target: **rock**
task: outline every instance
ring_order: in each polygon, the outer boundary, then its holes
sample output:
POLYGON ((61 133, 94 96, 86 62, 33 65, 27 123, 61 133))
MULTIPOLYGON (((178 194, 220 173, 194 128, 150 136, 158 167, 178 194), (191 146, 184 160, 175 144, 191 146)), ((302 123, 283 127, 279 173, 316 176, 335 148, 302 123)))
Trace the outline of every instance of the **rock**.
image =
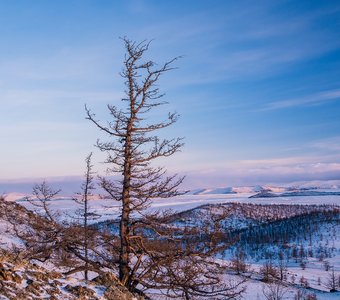
POLYGON ((26 291, 33 294, 37 296, 39 296, 41 291, 41 286, 38 282, 34 282, 34 280, 32 283, 27 285, 26 287, 26 291))
POLYGON ((92 278, 92 282, 97 283, 95 284, 101 285, 107 287, 109 287, 114 284, 115 285, 119 284, 119 281, 116 276, 112 273, 107 272, 107 273, 98 276, 93 279, 92 278))
POLYGON ((62 278, 62 274, 55 271, 51 271, 50 273, 49 271, 49 277, 53 279, 58 279, 62 278))
POLYGON ((66 287, 65 285, 65 290, 69 292, 77 297, 77 299, 92 299, 90 300, 98 299, 98 298, 94 296, 94 291, 84 286, 75 286, 67 285, 66 287))
POLYGON ((15 273, 14 273, 13 277, 13 281, 19 284, 21 284, 23 279, 22 278, 21 276, 15 273))
POLYGON ((123 300, 141 300, 145 299, 143 297, 134 295, 131 293, 124 287, 120 285, 112 285, 105 291, 104 295, 104 299, 107 300, 118 300, 116 299, 123 300))
POLYGON ((33 277, 37 280, 42 281, 46 283, 49 281, 49 275, 50 274, 36 271, 28 271, 27 274, 32 277, 33 277))
POLYGON ((5 281, 14 281, 13 275, 14 275, 12 270, 10 269, 7 270, 3 268, 1 269, 0 270, 0 280, 5 281))

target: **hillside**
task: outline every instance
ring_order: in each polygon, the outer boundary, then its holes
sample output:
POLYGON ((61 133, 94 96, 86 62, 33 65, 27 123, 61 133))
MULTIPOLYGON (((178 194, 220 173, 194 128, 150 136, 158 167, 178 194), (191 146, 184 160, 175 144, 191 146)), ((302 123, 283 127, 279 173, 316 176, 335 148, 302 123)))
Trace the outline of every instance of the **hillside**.
POLYGON ((1 249, 0 254, 0 300, 16 300, 23 299, 27 300, 48 299, 55 300, 59 299, 68 300, 126 300, 136 300, 139 298, 129 293, 125 288, 117 283, 112 275, 108 274, 94 278, 88 284, 83 280, 76 277, 66 276, 59 272, 39 265, 25 260, 21 257, 7 251, 1 249))
POLYGON ((36 300, 40 299, 87 300, 115 300, 119 299, 126 300, 142 300, 143 298, 137 295, 133 295, 124 287, 119 283, 114 274, 107 272, 103 272, 98 276, 92 275, 89 282, 85 282, 81 273, 67 274, 66 270, 49 262, 47 264, 44 260, 32 259, 26 259, 27 252, 22 252, 19 247, 24 247, 23 241, 19 238, 14 230, 19 230, 25 226, 23 222, 27 222, 35 216, 28 211, 24 207, 13 202, 7 202, 0 199, 0 228, 1 232, 0 243, 0 300, 36 300), (21 226, 13 228, 12 222, 8 222, 8 217, 21 226))

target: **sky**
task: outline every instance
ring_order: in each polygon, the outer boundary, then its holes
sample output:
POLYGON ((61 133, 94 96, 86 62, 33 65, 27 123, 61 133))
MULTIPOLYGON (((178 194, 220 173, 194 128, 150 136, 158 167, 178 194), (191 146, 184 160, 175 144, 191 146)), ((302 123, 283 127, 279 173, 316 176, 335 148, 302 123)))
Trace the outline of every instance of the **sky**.
POLYGON ((170 104, 157 112, 157 116, 175 110, 182 116, 164 135, 185 137, 185 146, 180 153, 161 163, 170 171, 186 175, 186 187, 245 185, 310 180, 340 179, 340 1, 219 1, 183 0, 165 1, 109 1, 105 0, 15 1, 0 0, 0 140, 0 183, 28 181, 38 178, 58 178, 62 181, 79 176, 83 173, 85 156, 93 150, 95 169, 102 174, 104 156, 93 147, 100 134, 85 117, 84 104, 88 105, 100 120, 109 120, 106 104, 118 105, 125 89, 119 74, 124 56, 124 48, 120 37, 127 37, 136 41, 153 40, 146 57, 160 63, 178 56, 183 57, 175 63, 177 68, 162 77, 159 86, 170 104))

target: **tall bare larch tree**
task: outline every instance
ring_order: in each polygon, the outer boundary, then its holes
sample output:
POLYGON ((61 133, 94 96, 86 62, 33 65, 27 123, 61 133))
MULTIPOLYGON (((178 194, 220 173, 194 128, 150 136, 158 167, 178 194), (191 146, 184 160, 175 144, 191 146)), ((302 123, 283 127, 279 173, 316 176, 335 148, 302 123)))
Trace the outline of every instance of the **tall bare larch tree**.
POLYGON ((183 193, 178 189, 184 178, 176 175, 168 175, 164 168, 155 166, 155 160, 173 155, 183 147, 182 138, 166 139, 160 138, 158 131, 174 124, 178 119, 177 113, 168 113, 167 118, 159 122, 149 123, 148 119, 150 111, 168 102, 162 100, 163 94, 159 92, 158 83, 163 74, 173 69, 173 64, 177 57, 159 66, 151 60, 145 60, 145 55, 149 47, 147 42, 136 43, 125 38, 123 40, 126 52, 123 69, 121 74, 125 82, 125 96, 122 100, 127 108, 121 109, 113 105, 107 105, 112 120, 105 123, 99 121, 89 108, 85 107, 88 119, 111 139, 107 142, 98 140, 96 146, 102 151, 107 153, 106 160, 108 173, 115 176, 100 177, 100 184, 110 198, 121 203, 121 213, 119 219, 119 228, 118 241, 113 237, 112 249, 118 249, 119 258, 111 260, 112 265, 111 269, 119 268, 119 281, 132 292, 144 292, 149 289, 156 290, 170 298, 193 299, 200 297, 214 297, 218 299, 234 299, 243 292, 242 280, 238 282, 223 282, 224 268, 213 261, 212 256, 219 251, 223 235, 221 231, 220 220, 213 220, 198 232, 196 228, 179 229, 171 225, 171 214, 149 213, 145 211, 153 198, 170 198, 183 193))
POLYGON ((167 176, 164 168, 151 166, 151 162, 160 157, 168 157, 180 150, 183 144, 181 138, 169 139, 160 139, 154 132, 174 124, 178 118, 177 113, 169 113, 166 120, 158 123, 148 124, 146 120, 148 111, 166 103, 160 99, 164 96, 160 93, 157 83, 161 76, 172 68, 172 64, 177 58, 171 60, 159 67, 152 61, 143 61, 143 55, 148 49, 149 43, 143 42, 138 44, 124 38, 126 53, 123 70, 121 76, 125 79, 126 97, 121 99, 127 103, 126 110, 122 110, 112 105, 107 106, 113 120, 104 125, 96 119, 94 114, 86 107, 87 118, 91 121, 101 130, 108 134, 113 139, 108 142, 97 141, 97 146, 100 150, 108 153, 106 161, 110 173, 122 176, 117 180, 112 180, 102 177, 100 181, 102 187, 112 199, 121 202, 122 207, 120 221, 120 244, 119 279, 126 286, 131 286, 132 272, 130 256, 132 249, 132 240, 136 238, 131 230, 131 214, 142 211, 148 204, 150 200, 157 197, 168 198, 179 194, 178 187, 184 178, 175 175, 167 176))

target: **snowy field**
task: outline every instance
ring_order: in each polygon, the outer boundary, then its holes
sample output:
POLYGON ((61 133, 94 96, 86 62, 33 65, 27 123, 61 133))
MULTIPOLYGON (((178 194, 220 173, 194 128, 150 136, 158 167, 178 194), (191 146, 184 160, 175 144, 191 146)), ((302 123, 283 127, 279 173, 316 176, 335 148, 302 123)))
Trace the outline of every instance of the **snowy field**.
POLYGON ((310 196, 312 197, 304 196, 284 197, 262 198, 248 198, 254 194, 246 193, 242 193, 238 194, 218 194, 196 195, 185 195, 174 198, 170 200, 166 200, 162 199, 153 201, 151 205, 152 209, 172 209, 176 211, 181 211, 193 208, 204 204, 227 203, 241 203, 264 204, 298 204, 302 205, 315 204, 340 205, 340 196, 310 196))
MULTIPOLYGON (((274 204, 325 205, 340 205, 340 196, 302 196, 284 197, 262 198, 249 198, 253 193, 242 193, 238 194, 215 194, 193 195, 184 195, 168 199, 156 199, 151 202, 149 209, 151 211, 162 211, 171 209, 175 212, 183 211, 207 204, 230 203, 274 204)), ((116 218, 119 213, 119 204, 111 200, 103 199, 97 199, 90 201, 90 206, 95 212, 101 216, 97 221, 101 221, 116 218)), ((66 217, 74 215, 79 206, 71 198, 60 198, 49 202, 51 209, 59 212, 66 217)), ((25 200, 21 200, 19 196, 18 204, 19 203, 30 209, 36 209, 30 203, 25 200)))

